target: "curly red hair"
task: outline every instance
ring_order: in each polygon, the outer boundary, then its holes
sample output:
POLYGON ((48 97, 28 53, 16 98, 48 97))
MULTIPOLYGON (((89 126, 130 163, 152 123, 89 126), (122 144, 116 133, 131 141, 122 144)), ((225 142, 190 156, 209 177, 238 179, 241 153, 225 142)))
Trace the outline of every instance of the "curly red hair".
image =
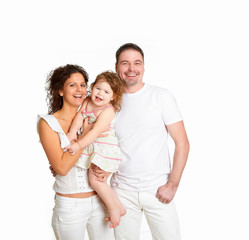
POLYGON ((123 85, 121 80, 118 75, 114 72, 110 71, 106 71, 101 73, 96 77, 95 81, 91 84, 91 89, 94 87, 97 82, 105 80, 103 81, 105 81, 109 84, 113 92, 113 100, 110 102, 116 110, 117 112, 121 110, 122 96, 124 92, 123 85))

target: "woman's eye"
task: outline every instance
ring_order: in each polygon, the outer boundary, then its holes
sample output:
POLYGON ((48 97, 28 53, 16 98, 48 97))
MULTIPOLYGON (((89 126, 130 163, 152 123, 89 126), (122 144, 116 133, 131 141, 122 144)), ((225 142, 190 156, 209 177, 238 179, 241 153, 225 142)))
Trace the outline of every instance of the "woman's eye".
POLYGON ((86 85, 84 84, 82 84, 81 87, 86 87, 86 85))
POLYGON ((105 91, 106 94, 109 94, 109 92, 105 91))

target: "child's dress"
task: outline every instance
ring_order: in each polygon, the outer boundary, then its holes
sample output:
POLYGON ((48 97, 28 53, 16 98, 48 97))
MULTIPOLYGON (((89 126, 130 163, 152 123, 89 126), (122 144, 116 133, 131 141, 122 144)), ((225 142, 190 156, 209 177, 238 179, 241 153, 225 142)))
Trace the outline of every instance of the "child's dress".
MULTIPOLYGON (((121 151, 118 145, 118 141, 115 132, 114 128, 115 118, 114 118, 108 127, 110 129, 106 133, 109 135, 106 137, 99 137, 95 139, 93 143, 86 146, 80 158, 75 165, 82 168, 88 169, 91 163, 93 163, 99 167, 103 170, 109 172, 116 172, 118 169, 118 165, 121 159, 121 151)), ((82 111, 83 118, 89 117, 89 123, 93 123, 97 120, 97 116, 95 115, 94 111, 88 112, 85 110, 82 111)))

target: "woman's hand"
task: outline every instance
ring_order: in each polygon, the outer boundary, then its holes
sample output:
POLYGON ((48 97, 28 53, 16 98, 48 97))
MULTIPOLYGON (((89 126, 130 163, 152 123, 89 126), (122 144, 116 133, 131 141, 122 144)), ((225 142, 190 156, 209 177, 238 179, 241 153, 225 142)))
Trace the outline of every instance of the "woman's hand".
POLYGON ((90 171, 96 176, 96 180, 101 182, 105 182, 111 174, 111 172, 107 172, 101 169, 97 166, 95 164, 91 164, 90 169, 89 167, 89 171, 90 171))

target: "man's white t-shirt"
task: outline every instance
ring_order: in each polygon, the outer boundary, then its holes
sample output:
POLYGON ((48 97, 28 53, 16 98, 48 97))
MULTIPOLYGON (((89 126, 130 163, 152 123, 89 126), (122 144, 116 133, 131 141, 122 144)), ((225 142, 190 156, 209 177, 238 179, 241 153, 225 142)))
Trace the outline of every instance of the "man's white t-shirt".
POLYGON ((168 133, 165 125, 169 125, 181 121, 182 118, 173 95, 168 90, 158 87, 145 84, 142 89, 135 93, 125 93, 122 102, 122 109, 117 115, 115 126, 116 133, 122 153, 122 159, 120 163, 118 173, 113 174, 111 181, 112 186, 132 191, 146 191, 156 189, 167 182, 168 175, 171 171, 169 154, 167 141, 168 137, 168 133))

